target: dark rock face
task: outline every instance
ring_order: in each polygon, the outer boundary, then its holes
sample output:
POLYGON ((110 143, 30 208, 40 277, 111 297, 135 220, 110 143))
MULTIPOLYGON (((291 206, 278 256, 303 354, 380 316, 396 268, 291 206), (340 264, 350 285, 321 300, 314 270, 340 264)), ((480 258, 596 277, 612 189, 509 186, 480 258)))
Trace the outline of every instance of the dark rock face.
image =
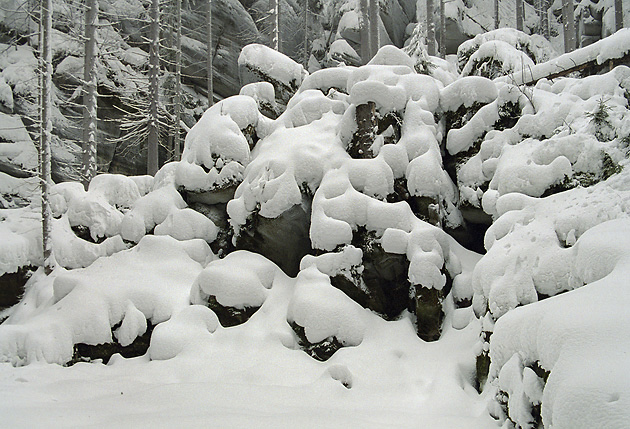
POLYGON ((246 307, 242 308, 228 307, 221 305, 214 296, 209 296, 208 299, 207 307, 214 311, 223 327, 229 327, 239 325, 246 322, 260 307, 246 307))
POLYGON ((363 271, 350 279, 342 275, 338 275, 331 278, 331 284, 345 293, 351 298, 365 308, 369 308, 389 320, 396 318, 399 314, 409 306, 409 290, 408 271, 409 263, 406 256, 388 253, 383 250, 375 234, 360 228, 354 235, 352 245, 363 250, 363 271))
MULTIPOLYGON (((107 364, 113 355, 117 353, 126 358, 142 356, 147 352, 150 342, 151 335, 155 326, 148 322, 146 331, 143 335, 139 336, 129 345, 123 346, 116 341, 109 343, 94 345, 79 343, 74 345, 74 352, 72 360, 66 364, 69 366, 79 362, 89 362, 98 359, 102 359, 103 363, 107 364)), ((118 328, 120 324, 112 327, 112 332, 118 328)))
POLYGON ((337 338, 333 336, 317 343, 310 343, 306 337, 305 330, 303 327, 295 323, 289 324, 297 336, 299 347, 316 360, 323 361, 327 360, 338 350, 343 346, 337 338))
POLYGON ((299 270, 299 265, 303 256, 313 252, 309 236, 310 222, 310 207, 311 203, 308 197, 303 197, 304 204, 294 206, 276 218, 269 219, 261 216, 257 213, 253 214, 241 231, 235 242, 236 250, 248 250, 263 255, 279 266, 288 276, 296 276, 299 270))
POLYGON ((24 287, 27 281, 30 277, 34 268, 29 266, 19 268, 18 272, 12 273, 6 273, 0 277, 0 311, 10 307, 11 307, 19 302, 23 295, 25 290, 24 287))

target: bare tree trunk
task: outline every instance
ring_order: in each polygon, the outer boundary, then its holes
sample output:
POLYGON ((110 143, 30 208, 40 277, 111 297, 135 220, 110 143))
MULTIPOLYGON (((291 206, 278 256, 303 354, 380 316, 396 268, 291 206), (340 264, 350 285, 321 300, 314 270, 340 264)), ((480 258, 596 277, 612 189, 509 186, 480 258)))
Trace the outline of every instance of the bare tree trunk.
POLYGON ((281 0, 270 0, 270 8, 272 20, 272 48, 280 52, 281 47, 280 36, 280 6, 279 4, 281 0))
POLYGON ((149 89, 150 107, 148 129, 147 166, 147 174, 154 175, 158 170, 159 158, 158 160, 159 138, 158 106, 159 90, 159 38, 160 34, 159 19, 159 0, 152 0, 150 12, 150 47, 149 70, 149 89))
POLYGON ((494 0, 494 29, 498 29, 499 27, 499 0, 494 0))
POLYGON ((576 36, 574 14, 574 7, 573 0, 562 0, 562 12, 563 26, 564 44, 565 52, 569 52, 573 51, 576 47, 576 36))
POLYGON ((176 38, 175 65, 175 98, 174 102, 175 114, 175 129, 173 145, 173 157, 175 161, 179 161, 181 157, 180 137, 182 104, 181 99, 181 94, 182 90, 181 83, 181 37, 182 19, 181 14, 182 0, 176 0, 175 6, 176 8, 175 14, 176 24, 175 38, 176 38))
POLYGON ((208 107, 210 107, 214 104, 213 97, 213 61, 214 51, 212 25, 212 0, 208 0, 207 21, 207 50, 208 54, 207 61, 207 81, 208 103, 208 107))
POLYGON ((435 42, 435 25, 433 13, 434 9, 434 5, 433 0, 426 0, 427 38, 427 50, 429 55, 436 55, 435 42))
POLYGON ((523 11, 524 13, 523 5, 523 0, 516 0, 516 26, 517 30, 522 31, 523 31, 523 11))
POLYGON ((43 67, 41 92, 42 110, 42 128, 40 149, 41 153, 41 182, 42 238, 44 269, 46 275, 50 274, 53 268, 51 235, 52 221, 50 206, 50 186, 52 185, 51 170, 52 108, 52 52, 51 45, 52 23, 52 0, 42 0, 42 17, 43 37, 41 49, 43 67))
POLYGON ((310 58, 308 46, 308 33, 309 11, 309 0, 304 0, 304 61, 303 65, 305 69, 308 69, 309 58, 310 58))
POLYGON ((98 0, 88 0, 85 16, 84 79, 83 87, 84 91, 83 98, 83 102, 85 107, 83 117, 83 140, 82 179, 84 187, 87 191, 90 182, 97 172, 97 144, 96 140, 97 124, 97 81, 96 58, 96 28, 98 17, 98 0))
POLYGON ((617 31, 623 28, 624 28, 623 9, 622 0, 616 0, 614 1, 615 11, 615 30, 617 31))
POLYGON ((446 55, 446 43, 445 39, 446 31, 445 27, 446 27, 445 19, 444 2, 446 0, 440 0, 440 14, 439 37, 439 46, 440 56, 445 59, 446 55))
POLYGON ((359 17, 360 35, 360 50, 361 50, 360 54, 363 64, 366 64, 370 59, 371 49, 370 45, 369 22, 368 0, 360 0, 360 13, 359 17))
POLYGON ((371 55, 369 56, 373 57, 377 53, 380 46, 379 39, 379 0, 369 0, 369 27, 371 55))
POLYGON ((538 11, 540 22, 540 28, 541 34, 547 39, 549 39, 549 31, 548 8, 549 6, 547 0, 537 0, 538 6, 538 11))

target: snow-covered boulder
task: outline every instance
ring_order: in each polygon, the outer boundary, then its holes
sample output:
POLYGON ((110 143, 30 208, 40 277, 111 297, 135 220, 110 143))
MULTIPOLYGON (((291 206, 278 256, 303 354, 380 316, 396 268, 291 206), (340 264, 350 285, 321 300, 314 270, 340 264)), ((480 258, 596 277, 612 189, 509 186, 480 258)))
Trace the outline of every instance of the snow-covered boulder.
POLYGON ((340 347, 357 346, 362 342, 365 328, 364 313, 360 306, 345 295, 338 289, 332 286, 327 275, 323 274, 314 266, 301 271, 297 278, 296 286, 287 310, 287 322, 291 325, 297 336, 301 347, 310 355, 316 359, 323 361, 329 359, 340 347))
POLYGON ((587 231, 574 246, 574 261, 563 260, 563 264, 586 285, 577 290, 509 312, 496 323, 490 344, 491 370, 491 384, 497 393, 498 409, 494 413, 503 419, 508 418, 517 425, 525 427, 542 423, 546 427, 624 427, 629 417, 630 397, 629 365, 627 355, 630 350, 630 321, 628 314, 627 278, 630 273, 630 261, 626 243, 630 224, 626 218, 606 222, 587 231))
POLYGON ((278 269, 276 265, 263 256, 245 251, 236 251, 228 255, 223 259, 213 261, 201 272, 193 284, 190 294, 190 302, 195 305, 205 305, 215 312, 223 328, 244 323, 260 308, 265 301, 278 269))
POLYGON ((276 99, 281 104, 286 105, 291 96, 295 93, 308 73, 301 65, 297 63, 287 56, 266 46, 259 44, 251 44, 246 46, 242 49, 238 59, 240 80, 242 85, 256 82, 265 81, 270 83, 274 86, 276 99))

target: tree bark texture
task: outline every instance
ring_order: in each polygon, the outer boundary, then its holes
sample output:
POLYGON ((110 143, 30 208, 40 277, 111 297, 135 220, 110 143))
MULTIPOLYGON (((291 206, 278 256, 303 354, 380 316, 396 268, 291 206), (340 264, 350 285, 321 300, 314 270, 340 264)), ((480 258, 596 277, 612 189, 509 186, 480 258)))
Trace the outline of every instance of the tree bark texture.
POLYGON ((615 11, 615 30, 617 31, 623 28, 624 27, 623 16, 623 0, 616 0, 614 1, 615 11))
POLYGON ((52 0, 42 0, 42 15, 43 38, 41 48, 43 70, 42 77, 41 97, 42 105, 41 142, 40 146, 41 156, 41 177, 42 243, 45 275, 51 274, 53 268, 51 235, 52 219, 50 205, 50 186, 52 185, 51 172, 52 107, 52 76, 53 72, 51 40, 52 30, 52 0))
POLYGON ((523 31, 523 11, 524 13, 523 4, 523 0, 516 0, 516 26, 517 30, 522 31, 523 31))
POLYGON ((360 0, 360 12, 359 16, 360 36, 360 54, 363 64, 366 64, 370 59, 371 50, 370 46, 369 15, 369 9, 368 0, 360 0))
POLYGON ((96 44, 96 29, 98 17, 98 0, 88 0, 85 16, 85 32, 84 63, 83 102, 84 106, 83 119, 83 140, 82 179, 84 187, 87 191, 90 182, 97 172, 97 144, 96 140, 97 124, 97 95, 96 44))
POLYGON ((159 18, 159 0, 152 0, 150 12, 150 36, 149 81, 150 106, 148 128, 147 167, 147 174, 154 175, 158 170, 159 129, 158 114, 159 82, 159 39, 160 35, 159 18))
POLYGON ((576 35, 574 13, 574 7, 573 0, 563 0, 562 3, 563 34, 564 38, 564 46, 565 52, 569 52, 573 51, 576 47, 576 35))
POLYGON ((214 52, 212 24, 212 0, 208 0, 207 21, 207 50, 208 54, 207 63, 207 82, 208 104, 208 108, 214 104, 213 95, 213 60, 214 52))
POLYGON ((426 0, 426 8, 427 30, 427 48, 428 54, 433 56, 436 54, 435 43, 435 25, 433 12, 434 10, 434 0, 426 0))
POLYGON ((175 114, 175 129, 173 145, 173 158, 175 161, 179 161, 181 157, 181 144, 180 139, 182 103, 181 98, 182 87, 181 84, 181 58, 182 54, 181 49, 181 33, 182 23, 181 8, 182 4, 181 0, 175 0, 176 11, 175 12, 176 27, 175 36, 176 40, 175 61, 175 98, 174 102, 175 114))
POLYGON ((379 22, 380 18, 379 13, 379 0, 369 0, 369 29, 370 39, 371 57, 373 57, 377 52, 380 46, 379 39, 379 22))

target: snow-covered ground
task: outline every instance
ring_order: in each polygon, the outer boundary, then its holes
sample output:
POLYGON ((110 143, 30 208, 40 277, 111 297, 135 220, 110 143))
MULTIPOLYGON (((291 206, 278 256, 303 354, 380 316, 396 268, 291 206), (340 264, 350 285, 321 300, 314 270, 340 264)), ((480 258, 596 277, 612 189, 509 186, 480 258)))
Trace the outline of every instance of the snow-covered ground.
MULTIPOLYGON (((269 78, 271 84, 252 83, 208 109, 187 135, 181 161, 165 164, 154 177, 101 174, 87 188, 71 181, 52 186, 54 272, 44 277, 41 268, 33 274, 18 305, 0 312, 0 414, 8 427, 138 426, 389 427, 467 428, 514 427, 623 427, 630 417, 628 285, 630 225, 630 67, 619 66, 605 74, 583 78, 541 79, 535 87, 518 86, 500 77, 526 64, 546 71, 554 64, 521 49, 538 46, 536 38, 501 29, 471 44, 460 76, 448 62, 429 57, 420 42, 405 51, 386 45, 365 67, 337 67, 308 74, 289 58, 254 44, 241 56, 254 75, 269 78), (83 345, 133 346, 145 338, 148 342, 139 357, 84 361, 83 345), (453 238, 458 230, 470 235, 476 221, 490 224, 483 240, 484 256, 466 249, 453 238), (284 100, 276 105, 279 88, 290 96, 285 111, 273 120, 260 112, 284 108, 284 100), (435 322, 435 339, 422 329, 435 322), (387 271, 403 272, 392 282, 387 271)), ((37 181, 0 174, 0 275, 43 264, 37 181)), ((0 152, 4 160, 16 162, 35 153, 26 133, 17 133, 0 152)), ((614 55, 629 51, 624 30, 597 46, 615 45, 614 55)), ((571 54, 580 57, 593 52, 593 48, 571 54)))

